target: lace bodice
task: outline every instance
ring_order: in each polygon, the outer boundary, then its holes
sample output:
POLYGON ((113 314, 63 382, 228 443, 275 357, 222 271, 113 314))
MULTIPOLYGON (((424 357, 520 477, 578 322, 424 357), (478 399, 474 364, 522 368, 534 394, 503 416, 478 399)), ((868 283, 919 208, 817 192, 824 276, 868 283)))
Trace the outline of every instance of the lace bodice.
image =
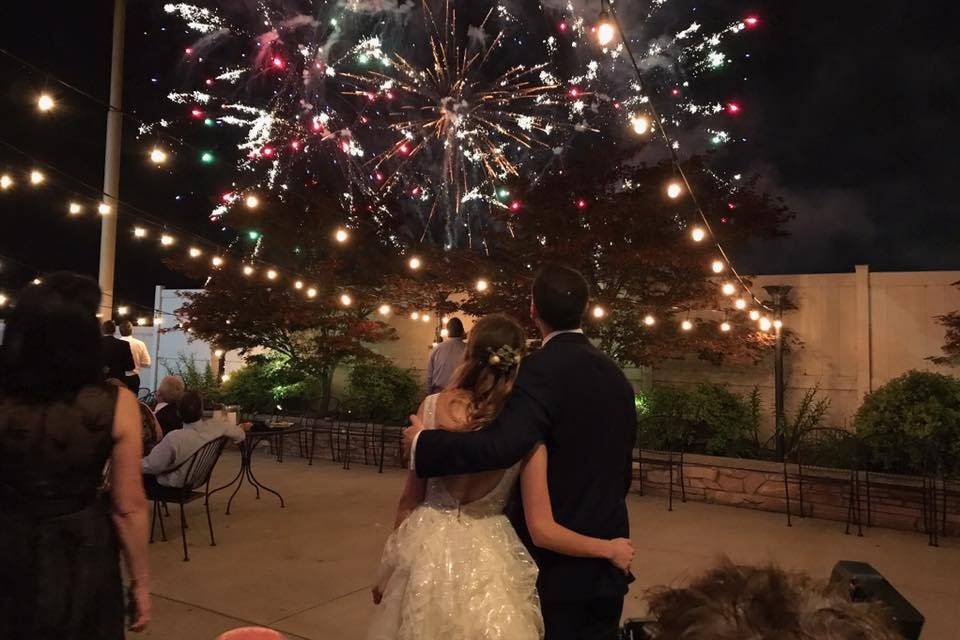
MULTIPOLYGON (((434 509, 446 511, 450 510, 455 511, 459 514, 477 518, 489 517, 503 514, 507 502, 519 475, 520 463, 505 471, 499 482, 486 494, 482 497, 467 503, 462 503, 455 497, 450 494, 443 478, 432 478, 428 480, 425 499, 423 504, 434 509)), ((436 407, 439 394, 434 394, 427 397, 424 404, 424 417, 423 422, 426 429, 437 429, 436 418, 436 407)))

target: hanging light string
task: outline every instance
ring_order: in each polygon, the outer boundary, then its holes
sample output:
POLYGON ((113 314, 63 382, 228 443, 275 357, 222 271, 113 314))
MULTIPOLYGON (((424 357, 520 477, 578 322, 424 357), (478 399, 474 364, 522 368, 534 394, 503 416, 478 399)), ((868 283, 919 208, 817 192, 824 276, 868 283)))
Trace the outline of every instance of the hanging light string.
MULTIPOLYGON (((755 295, 738 272, 721 244, 697 198, 696 194, 681 163, 679 156, 674 146, 674 141, 667 132, 666 125, 655 105, 653 96, 648 96, 647 104, 650 112, 659 127, 661 136, 665 144, 675 170, 683 182, 699 217, 723 260, 741 286, 759 306, 769 311, 773 310, 755 295)), ((621 41, 635 72, 642 91, 645 84, 645 80, 628 40, 623 30, 621 22, 612 2, 608 0, 600 0, 601 12, 609 16, 615 25, 621 41)))

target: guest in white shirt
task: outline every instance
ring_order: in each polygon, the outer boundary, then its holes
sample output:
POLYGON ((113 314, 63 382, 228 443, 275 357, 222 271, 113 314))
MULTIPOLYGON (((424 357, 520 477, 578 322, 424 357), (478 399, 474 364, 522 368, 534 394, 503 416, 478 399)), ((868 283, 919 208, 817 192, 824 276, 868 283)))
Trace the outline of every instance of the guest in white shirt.
POLYGON ((203 420, 202 400, 199 394, 193 391, 187 391, 181 397, 178 403, 178 410, 184 421, 183 428, 170 432, 152 450, 149 455, 142 459, 142 469, 145 487, 154 483, 168 487, 182 487, 185 480, 189 465, 184 463, 204 445, 224 435, 236 443, 245 440, 245 432, 243 428, 217 419, 203 420))
POLYGON ((428 394, 436 393, 446 388, 452 380, 454 373, 463 361, 466 350, 465 333, 462 321, 455 317, 449 320, 446 327, 447 337, 432 350, 428 363, 426 389, 428 394))
POLYGON ((126 372, 124 381, 128 388, 137 396, 141 383, 140 374, 142 368, 149 368, 151 365, 151 359, 146 344, 132 335, 133 331, 133 324, 128 320, 120 323, 119 327, 120 335, 120 339, 129 343, 134 363, 134 370, 126 372))

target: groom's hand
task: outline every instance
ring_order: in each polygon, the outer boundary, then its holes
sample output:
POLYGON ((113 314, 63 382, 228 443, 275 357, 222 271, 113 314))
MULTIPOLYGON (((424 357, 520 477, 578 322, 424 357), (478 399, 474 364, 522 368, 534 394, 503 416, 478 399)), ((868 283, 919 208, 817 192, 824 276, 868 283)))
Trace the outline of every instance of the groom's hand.
POLYGON ((404 439, 404 454, 409 459, 411 454, 413 445, 418 435, 424 428, 422 421, 415 415, 410 415, 411 426, 405 429, 403 433, 404 439))

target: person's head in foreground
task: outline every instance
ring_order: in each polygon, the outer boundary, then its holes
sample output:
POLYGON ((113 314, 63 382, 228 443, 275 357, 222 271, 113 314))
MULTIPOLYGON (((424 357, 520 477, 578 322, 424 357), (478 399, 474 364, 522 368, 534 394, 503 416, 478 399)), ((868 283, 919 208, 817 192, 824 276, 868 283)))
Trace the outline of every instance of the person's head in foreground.
POLYGON ((465 330, 462 321, 456 317, 452 317, 448 322, 446 326, 448 338, 455 339, 463 339, 465 336, 465 330))
POLYGON ((132 336, 133 332, 133 326, 132 322, 128 320, 125 320, 120 323, 118 328, 121 336, 126 337, 132 336))
POLYGON ((156 394, 159 401, 174 404, 178 401, 183 394, 185 389, 185 385, 183 381, 179 376, 170 375, 163 378, 158 387, 156 394))
POLYGON ((579 329, 588 303, 589 289, 586 279, 577 271, 569 267, 557 264, 547 264, 540 270, 535 278, 532 289, 531 316, 544 338, 552 332, 579 329))
POLYGON ((22 399, 43 400, 73 395, 84 386, 101 382, 103 377, 101 367, 101 339, 95 314, 99 304, 100 290, 96 282, 84 276, 65 272, 49 275, 38 285, 28 285, 18 295, 17 304, 6 320, 0 371, 0 386, 5 395, 22 399))
POLYGON ((522 327, 514 320, 503 314, 492 314, 481 319, 472 327, 463 362, 455 374, 452 388, 470 391, 473 397, 468 410, 468 421, 475 426, 486 424, 498 413, 513 385, 526 342, 522 327))
POLYGON ((178 412, 184 424, 190 424, 198 422, 203 418, 203 403, 200 394, 195 391, 189 390, 183 393, 177 402, 178 412))
POLYGON ((657 618, 660 631, 655 637, 659 640, 902 640, 881 608, 876 605, 852 602, 840 591, 824 587, 802 574, 786 572, 772 565, 760 567, 737 566, 726 560, 686 588, 661 588, 653 590, 649 598, 651 614, 657 618))

